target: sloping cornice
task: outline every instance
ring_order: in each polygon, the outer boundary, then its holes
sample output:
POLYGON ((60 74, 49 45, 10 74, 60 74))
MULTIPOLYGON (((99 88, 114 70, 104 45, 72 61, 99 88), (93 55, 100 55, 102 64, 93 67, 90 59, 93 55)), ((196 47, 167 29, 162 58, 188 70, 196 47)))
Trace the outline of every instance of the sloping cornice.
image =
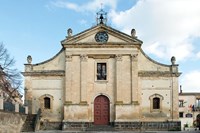
POLYGON ((44 64, 49 62, 56 58, 58 55, 64 51, 64 48, 62 48, 56 55, 51 58, 47 60, 36 64, 32 64, 32 66, 35 66, 44 64))
MULTIPOLYGON (((163 64, 156 61, 151 58, 146 54, 145 53, 142 49, 142 47, 140 50, 143 55, 150 61, 158 65, 164 66, 167 67, 171 67, 171 65, 163 64)), ((178 66, 178 64, 175 65, 178 66)))
POLYGON ((99 31, 101 30, 105 30, 110 34, 118 37, 118 38, 123 40, 127 42, 128 45, 128 42, 135 42, 135 44, 141 45, 143 42, 135 37, 133 37, 122 32, 108 26, 104 25, 99 25, 92 27, 77 34, 72 36, 68 37, 65 39, 61 41, 62 46, 69 44, 77 44, 75 43, 82 39, 83 36, 84 38, 87 33, 88 35, 88 36, 95 33, 94 32, 94 31, 99 30, 99 31))

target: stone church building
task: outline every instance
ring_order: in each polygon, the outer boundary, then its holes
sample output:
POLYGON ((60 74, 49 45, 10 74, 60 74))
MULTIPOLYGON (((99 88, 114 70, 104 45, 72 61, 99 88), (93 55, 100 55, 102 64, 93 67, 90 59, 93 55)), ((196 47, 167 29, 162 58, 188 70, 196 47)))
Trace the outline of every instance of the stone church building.
POLYGON ((41 109, 40 123, 47 123, 55 128, 62 128, 63 130, 88 128, 97 125, 109 125, 115 128, 124 130, 128 129, 133 130, 137 129, 141 127, 154 130, 166 130, 170 128, 180 128, 178 105, 178 78, 181 74, 178 70, 178 66, 175 62, 175 57, 171 57, 171 65, 162 64, 148 57, 141 48, 143 42, 135 36, 135 29, 130 30, 131 35, 128 35, 111 27, 106 25, 102 13, 96 26, 74 35, 72 33, 72 29, 68 29, 68 33, 65 39, 61 41, 62 49, 52 58, 40 63, 32 64, 32 60, 31 55, 27 57, 28 62, 25 66, 25 72, 23 72, 25 80, 25 102, 28 106, 29 110, 29 114, 37 114, 38 110, 41 109))

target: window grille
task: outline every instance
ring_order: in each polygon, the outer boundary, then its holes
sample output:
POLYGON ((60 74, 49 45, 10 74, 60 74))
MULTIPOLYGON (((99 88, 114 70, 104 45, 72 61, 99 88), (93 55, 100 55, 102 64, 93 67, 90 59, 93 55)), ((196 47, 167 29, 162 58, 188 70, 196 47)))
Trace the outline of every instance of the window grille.
POLYGON ((44 99, 44 108, 46 109, 50 109, 50 98, 46 97, 44 99))
POLYGON ((154 99, 153 97, 153 109, 160 109, 160 98, 155 97, 154 99))
POLYGON ((106 69, 106 63, 97 63, 97 80, 107 80, 107 69, 106 71, 107 67, 106 69))

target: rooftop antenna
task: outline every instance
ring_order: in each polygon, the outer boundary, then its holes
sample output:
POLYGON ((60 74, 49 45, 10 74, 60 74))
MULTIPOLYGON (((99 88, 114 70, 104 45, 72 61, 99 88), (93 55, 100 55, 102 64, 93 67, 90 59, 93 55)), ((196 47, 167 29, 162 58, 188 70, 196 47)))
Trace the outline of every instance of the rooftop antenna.
POLYGON ((97 19, 97 25, 102 24, 106 24, 107 20, 107 12, 103 11, 102 6, 103 8, 103 3, 101 3, 101 7, 100 11, 99 11, 95 14, 97 14, 96 21, 97 19))

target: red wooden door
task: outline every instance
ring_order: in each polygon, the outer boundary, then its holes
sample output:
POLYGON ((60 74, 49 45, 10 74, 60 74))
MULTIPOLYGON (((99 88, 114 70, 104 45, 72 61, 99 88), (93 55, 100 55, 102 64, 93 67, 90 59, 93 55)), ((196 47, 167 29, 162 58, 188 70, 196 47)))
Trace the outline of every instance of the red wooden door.
POLYGON ((97 125, 108 125, 109 123, 109 113, 110 115, 109 111, 110 113, 109 108, 109 99, 106 97, 102 95, 97 97, 96 98, 94 102, 94 124, 97 125))

